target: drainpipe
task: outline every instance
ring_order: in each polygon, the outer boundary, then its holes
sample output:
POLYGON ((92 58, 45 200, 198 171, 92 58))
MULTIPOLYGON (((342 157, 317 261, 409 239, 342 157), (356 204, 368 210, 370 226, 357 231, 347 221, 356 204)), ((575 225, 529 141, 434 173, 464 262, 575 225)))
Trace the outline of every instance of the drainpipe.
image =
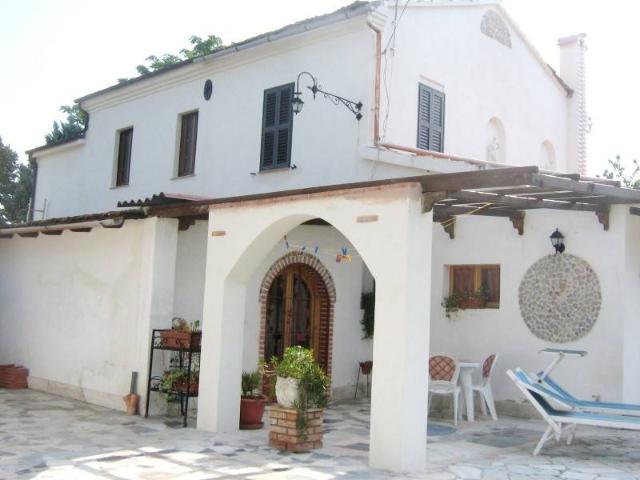
POLYGON ((380 96, 381 74, 381 59, 382 51, 381 53, 382 31, 371 22, 367 22, 368 26, 375 32, 375 40, 376 44, 375 53, 375 63, 374 101, 373 116, 373 137, 374 145, 378 147, 380 140, 380 123, 379 119, 380 113, 380 96))

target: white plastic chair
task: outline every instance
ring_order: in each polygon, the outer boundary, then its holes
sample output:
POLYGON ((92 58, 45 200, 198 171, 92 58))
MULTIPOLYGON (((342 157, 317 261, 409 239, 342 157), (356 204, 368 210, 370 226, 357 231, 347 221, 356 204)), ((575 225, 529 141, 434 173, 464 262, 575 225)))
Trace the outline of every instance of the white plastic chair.
POLYGON ((498 420, 491 385, 491 379, 492 373, 497 362, 498 357, 498 353, 493 353, 484 360, 481 370, 481 382, 473 386, 473 391, 480 393, 480 404, 483 415, 487 416, 487 405, 493 421, 498 420))
POLYGON ((430 355, 429 362, 429 377, 428 412, 432 403, 432 394, 440 395, 453 396, 453 402, 454 424, 457 425, 459 414, 460 416, 460 397, 462 392, 461 388, 458 384, 458 380, 460 369, 457 360, 449 355, 441 354, 430 355))

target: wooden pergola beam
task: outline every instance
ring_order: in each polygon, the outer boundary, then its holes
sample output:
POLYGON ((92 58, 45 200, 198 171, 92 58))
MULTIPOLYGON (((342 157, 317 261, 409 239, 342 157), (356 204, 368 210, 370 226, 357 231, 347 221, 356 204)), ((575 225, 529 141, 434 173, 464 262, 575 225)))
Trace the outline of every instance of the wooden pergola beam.
POLYGON ((466 201, 476 203, 491 203, 497 206, 508 206, 517 209, 536 209, 541 208, 565 210, 590 211, 598 211, 601 207, 597 205, 591 205, 584 203, 578 203, 532 198, 508 196, 504 195, 480 192, 469 191, 452 192, 448 193, 447 197, 454 198, 458 200, 466 201))
POLYGON ((627 201, 635 203, 640 203, 640 190, 617 187, 609 185, 575 181, 559 177, 537 174, 533 174, 531 180, 531 184, 543 188, 547 188, 586 194, 609 197, 617 202, 622 201, 627 201))
POLYGON ((513 167, 489 170, 467 172, 452 174, 438 174, 428 175, 421 177, 420 182, 424 192, 447 192, 470 189, 493 188, 526 185, 530 185, 534 175, 538 173, 538 167, 513 167))
POLYGON ((464 215, 468 214, 472 215, 491 216, 497 217, 510 218, 518 210, 512 209, 493 209, 489 207, 479 210, 479 206, 470 206, 456 205, 452 206, 436 205, 434 207, 434 221, 442 222, 453 216, 464 215))

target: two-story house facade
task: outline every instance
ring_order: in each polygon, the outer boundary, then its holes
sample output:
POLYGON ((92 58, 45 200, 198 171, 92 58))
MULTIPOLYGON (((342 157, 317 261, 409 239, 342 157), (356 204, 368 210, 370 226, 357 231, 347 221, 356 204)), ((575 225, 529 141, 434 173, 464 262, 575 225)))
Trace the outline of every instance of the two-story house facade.
MULTIPOLYGON (((422 429, 408 415, 426 405, 427 359, 430 350, 478 360, 499 351, 504 368, 513 364, 532 369, 540 362, 537 351, 551 342, 528 323, 526 282, 529 267, 551 252, 548 237, 557 227, 567 235, 567 251, 588 263, 599 281, 597 293, 583 300, 597 310, 588 329, 563 343, 600 353, 581 360, 590 374, 587 382, 568 375, 563 380, 585 396, 614 392, 614 397, 632 399, 639 395, 629 363, 637 354, 624 338, 631 326, 630 310, 618 301, 636 285, 624 262, 637 254, 632 240, 638 229, 626 207, 608 204, 634 203, 636 197, 611 183, 594 184, 610 193, 598 204, 572 199, 570 192, 586 192, 586 127, 583 35, 560 39, 561 63, 558 73, 548 66, 498 1, 435 1, 427 2, 357 2, 332 13, 293 24, 172 67, 78 98, 78 103, 90 116, 83 136, 29 151, 38 168, 30 224, 0 230, 2 329, 0 362, 18 361, 30 366, 32 386, 119 409, 132 371, 140 372, 138 390, 145 391, 150 328, 169 328, 173 316, 202 321, 204 347, 198 427, 221 431, 236 423, 234 376, 294 344, 313 347, 321 366, 330 374, 334 400, 353 396, 359 362, 374 359, 371 448, 379 453, 379 466, 396 469, 421 463, 420 454, 396 439, 422 429), (532 197, 488 200, 481 186, 496 187, 483 178, 511 174, 521 186, 504 194, 521 195, 529 184, 518 175, 550 177, 568 188, 543 188, 532 197), (483 306, 451 313, 441 304, 459 290, 484 293, 483 306), (376 290, 376 327, 373 338, 363 338, 361 296, 376 290), (411 399, 397 423, 385 409, 402 408, 384 389, 409 378, 421 393, 399 384, 411 399), (475 185, 479 190, 466 193, 467 205, 447 203, 450 195, 475 185), (424 190, 397 187, 401 179, 420 176, 424 190), (602 244, 616 244, 618 254, 602 255, 602 244), (11 327, 8 318, 25 318, 23 326, 11 327), (443 187, 430 191, 428 177, 443 187), (404 262, 390 261, 403 251, 404 262), (313 80, 321 91, 312 97, 313 80)), ((502 373, 492 383, 500 411, 518 411, 518 394, 502 373)))

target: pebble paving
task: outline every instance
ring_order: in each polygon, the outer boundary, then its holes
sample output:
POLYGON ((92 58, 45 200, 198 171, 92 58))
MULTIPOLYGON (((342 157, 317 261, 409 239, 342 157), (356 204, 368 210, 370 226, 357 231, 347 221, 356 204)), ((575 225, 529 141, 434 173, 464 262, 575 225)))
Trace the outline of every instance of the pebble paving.
POLYGON ((307 454, 284 454, 267 446, 267 429, 229 434, 215 434, 176 426, 176 422, 163 418, 146 419, 68 399, 30 390, 13 391, 0 389, 0 480, 19 479, 169 479, 192 480, 227 479, 268 480, 422 478, 430 480, 640 480, 640 433, 600 429, 581 429, 572 446, 548 443, 540 456, 534 457, 531 453, 544 427, 542 421, 505 418, 495 422, 483 417, 473 424, 461 423, 457 429, 446 428, 445 420, 431 424, 427 454, 429 463, 427 473, 419 476, 399 476, 367 468, 369 407, 365 400, 334 405, 326 413, 324 448, 307 454))

